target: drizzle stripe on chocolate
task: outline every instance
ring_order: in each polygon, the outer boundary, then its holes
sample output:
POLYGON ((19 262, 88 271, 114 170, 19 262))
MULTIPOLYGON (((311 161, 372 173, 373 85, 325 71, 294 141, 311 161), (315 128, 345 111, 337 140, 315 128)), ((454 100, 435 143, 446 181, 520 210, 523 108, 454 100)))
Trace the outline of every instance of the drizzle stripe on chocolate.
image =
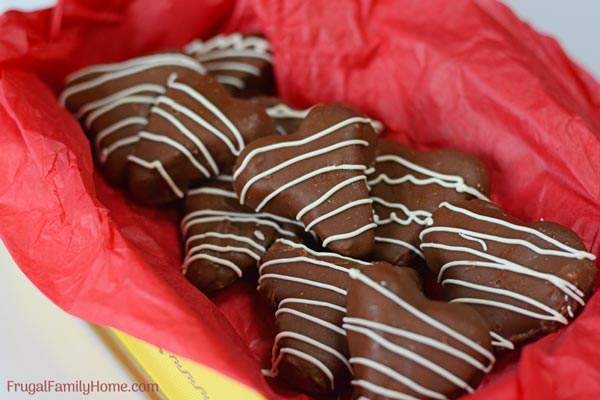
POLYGON ((162 85, 146 83, 148 84, 141 84, 129 87, 105 97, 83 104, 76 113, 76 117, 79 119, 84 115, 89 112, 118 100, 135 95, 137 93, 146 93, 148 92, 156 94, 164 94, 165 90, 162 85))
MULTIPOLYGON (((238 33, 227 35, 219 35, 206 41, 196 40, 187 45, 185 49, 186 52, 193 55, 197 60, 201 61, 207 70, 213 72, 223 71, 224 72, 242 72, 250 74, 254 76, 260 76, 260 70, 254 65, 248 62, 238 61, 221 61, 230 58, 253 58, 262 60, 272 63, 272 57, 270 53, 270 44, 265 38, 251 36, 245 37, 238 33)), ((216 74, 216 79, 222 83, 232 85, 239 89, 245 89, 245 83, 243 80, 233 76, 221 74, 216 74)))
MULTIPOLYGON (((333 292, 340 296, 345 297, 347 293, 346 289, 330 284, 315 280, 292 275, 284 275, 270 270, 282 265, 291 265, 297 263, 306 263, 319 268, 326 268, 338 273, 347 274, 349 268, 336 264, 334 260, 352 261, 367 265, 371 264, 332 253, 314 251, 302 244, 293 242, 286 239, 278 239, 277 241, 304 252, 287 257, 271 259, 263 263, 259 269, 259 287, 267 280, 281 280, 298 284, 315 287, 333 292), (301 254, 307 254, 320 258, 312 258, 301 254), (325 261, 324 257, 328 257, 325 261)), ((351 365, 347 358, 338 350, 314 338, 292 331, 284 330, 277 335, 273 349, 272 366, 269 376, 276 376, 279 364, 282 359, 282 354, 288 354, 296 356, 314 365, 321 370, 328 379, 333 391, 335 379, 334 375, 330 368, 314 356, 298 349, 293 349, 292 353, 285 351, 291 347, 280 347, 279 340, 285 338, 297 340, 333 355, 345 365, 348 370, 352 373, 351 365)), ((346 312, 346 308, 337 304, 313 298, 288 297, 279 301, 275 315, 278 317, 284 314, 305 320, 303 323, 311 323, 319 325, 327 330, 345 337, 346 332, 341 326, 318 317, 317 310, 311 312, 304 309, 300 310, 291 307, 296 304, 330 309, 340 313, 340 319, 346 312)), ((311 297, 310 292, 302 287, 303 296, 311 297)), ((308 308, 309 311, 315 308, 308 308)))
MULTIPOLYGON (((420 334, 362 318, 345 318, 343 327, 347 330, 366 336, 383 348, 399 356, 407 359, 431 371, 469 393, 473 393, 473 388, 466 382, 448 370, 415 352, 405 347, 397 345, 376 332, 376 330, 386 334, 400 337, 426 345, 469 364, 483 372, 488 372, 492 367, 495 361, 494 355, 477 343, 434 318, 416 308, 379 283, 354 268, 349 271, 350 278, 359 281, 394 303, 415 317, 437 330, 453 338, 487 359, 489 363, 485 365, 467 353, 436 339, 420 334)), ((353 364, 360 364, 377 371, 420 394, 429 397, 439 399, 446 399, 445 395, 427 388, 379 362, 361 357, 349 360, 353 364)), ((374 393, 408 398, 406 394, 382 387, 371 382, 363 380, 355 380, 351 383, 374 393)))
POLYGON ((103 72, 100 76, 94 78, 86 81, 69 86, 63 91, 59 97, 59 103, 64 106, 68 98, 73 95, 96 87, 111 81, 132 75, 146 70, 164 66, 175 66, 189 69, 203 75, 206 71, 197 61, 190 57, 182 54, 158 54, 153 56, 144 57, 127 62, 110 66, 106 66, 107 72, 99 71, 103 66, 94 66, 86 70, 81 70, 67 79, 67 83, 73 80, 92 73, 103 72))
MULTIPOLYGON (((240 203, 244 204, 245 199, 247 192, 252 185, 258 181, 275 173, 282 170, 287 167, 306 160, 315 157, 346 147, 357 145, 368 147, 368 142, 364 140, 353 139, 336 143, 332 145, 297 156, 287 160, 254 176, 246 182, 240 193, 240 203)), ((267 202, 263 200, 258 209, 262 208, 267 202)), ((286 142, 279 144, 283 145, 287 143, 286 142)))
POLYGON ((371 265, 372 263, 349 257, 339 254, 330 252, 316 251, 310 248, 303 244, 294 242, 284 238, 280 238, 275 242, 280 242, 288 246, 303 250, 312 255, 318 257, 333 257, 348 261, 358 263, 367 266, 371 265))
POLYGON ((138 137, 147 140, 165 144, 172 147, 176 149, 188 159, 193 166, 207 178, 208 178, 212 175, 208 171, 195 157, 192 152, 183 145, 177 141, 165 135, 150 132, 146 131, 142 131, 138 133, 138 137))
POLYGON ((154 96, 132 95, 126 97, 122 97, 114 101, 96 109, 88 114, 84 120, 84 124, 85 128, 90 129, 93 123, 96 119, 110 111, 123 105, 132 104, 153 104, 155 100, 154 96))
POLYGON ((256 155, 283 148, 299 146, 310 143, 350 125, 357 123, 363 123, 367 124, 370 123, 370 119, 362 117, 351 117, 304 138, 299 140, 289 141, 281 143, 277 143, 254 149, 246 155, 242 162, 233 174, 234 180, 242 173, 249 163, 256 155))
POLYGON ((162 164, 159 160, 155 160, 151 162, 146 161, 134 155, 128 155, 127 160, 148 169, 157 170, 161 176, 169 186, 174 193, 178 198, 183 198, 184 194, 171 177, 166 170, 162 164))
POLYGON ((381 242, 395 245, 407 248, 415 253, 420 257, 425 260, 424 254, 416 247, 411 244, 406 242, 399 239, 392 238, 388 237, 375 236, 374 240, 377 242, 381 242))
POLYGON ((174 73, 168 80, 168 87, 181 91, 185 93, 199 103, 221 121, 229 130, 233 135, 237 142, 239 147, 234 154, 238 155, 245 146, 245 142, 239 130, 223 112, 211 102, 203 95, 188 85, 180 82, 175 81, 177 77, 174 73))
POLYGON ((268 202, 279 194, 287 189, 314 177, 322 174, 334 171, 349 170, 364 170, 366 166, 355 164, 343 164, 337 165, 323 167, 318 169, 294 179, 281 186, 263 199, 260 204, 256 208, 257 213, 268 204, 268 202))
MULTIPOLYGON (((421 248, 434 248, 465 253, 479 257, 488 261, 472 260, 457 260, 445 263, 440 269, 437 280, 443 285, 457 285, 484 292, 505 296, 530 305, 545 313, 537 313, 528 309, 501 302, 484 299, 472 298, 457 298, 450 301, 471 304, 476 304, 499 308, 542 320, 549 320, 567 324, 568 320, 558 311, 535 299, 510 290, 495 288, 455 279, 443 279, 444 273, 450 268, 463 266, 498 269, 544 280, 564 293, 565 297, 569 297, 582 305, 585 304, 581 290, 574 284, 556 275, 538 271, 510 260, 487 253, 486 240, 525 247, 531 251, 540 255, 569 258, 594 260, 595 256, 590 253, 575 249, 550 237, 535 229, 484 215, 444 202, 439 206, 474 219, 536 236, 556 249, 542 248, 523 239, 497 236, 462 228, 436 226, 424 229, 420 235, 421 241, 431 232, 444 232, 457 234, 483 243, 482 251, 468 247, 429 242, 422 242, 421 248)), ((508 340, 495 333, 491 333, 496 343, 501 343, 505 348, 513 345, 508 340)))
POLYGON ((474 187, 469 186, 464 182, 464 178, 458 175, 450 175, 437 172, 414 163, 404 158, 394 154, 381 155, 376 157, 376 163, 390 162, 394 162, 406 168, 430 177, 426 179, 420 179, 410 174, 404 176, 399 178, 391 178, 385 174, 380 174, 368 183, 372 186, 382 181, 387 184, 394 185, 409 182, 416 185, 422 185, 437 184, 446 188, 452 188, 461 193, 466 193, 474 197, 484 200, 489 201, 489 199, 474 187))
POLYGON ((366 176, 362 175, 358 175, 345 180, 334 186, 325 193, 319 198, 306 206, 301 210, 300 210, 296 216, 296 220, 300 221, 303 216, 308 212, 312 210, 322 204, 333 195, 343 188, 348 186, 356 182, 361 181, 366 181, 366 176))
POLYGON ((234 234, 225 234, 218 232, 203 232, 205 233, 197 234, 193 235, 187 238, 185 244, 185 250, 188 251, 190 245, 193 241, 198 240, 209 238, 228 239, 239 242, 247 244, 253 247, 257 250, 262 252, 266 252, 266 248, 255 241, 247 237, 234 234))

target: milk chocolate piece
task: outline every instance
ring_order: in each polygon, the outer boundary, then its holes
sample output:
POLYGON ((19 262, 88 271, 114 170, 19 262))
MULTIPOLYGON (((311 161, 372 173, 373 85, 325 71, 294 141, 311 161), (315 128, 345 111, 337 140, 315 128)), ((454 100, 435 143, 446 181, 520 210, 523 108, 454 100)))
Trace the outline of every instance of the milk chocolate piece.
POLYGON ((201 62, 211 75, 224 85, 237 97, 250 97, 263 94, 275 94, 275 84, 272 63, 272 54, 270 44, 263 36, 255 34, 243 35, 239 33, 234 33, 227 35, 218 35, 206 41, 196 40, 186 46, 185 51, 201 62))
POLYGON ((206 72, 199 63, 187 55, 174 52, 154 54, 135 58, 118 63, 95 65, 84 68, 69 75, 66 80, 66 85, 58 100, 71 111, 80 121, 84 130, 90 138, 96 159, 109 182, 116 185, 123 185, 126 181, 126 160, 138 139, 136 135, 147 122, 147 115, 157 96, 165 92, 164 86, 169 75, 175 73, 182 76, 202 74, 206 72))
POLYGON ((491 351, 491 341, 486 323, 478 313, 469 306, 429 300, 424 296, 415 283, 415 273, 413 269, 397 267, 386 263, 378 263, 361 271, 352 269, 347 300, 347 315, 344 319, 343 327, 346 331, 354 376, 352 383, 354 390, 354 398, 385 399, 396 398, 440 399, 457 397, 465 393, 473 392, 484 373, 492 369, 495 359, 491 351))
POLYGON ((593 263, 595 256, 587 252, 577 235, 567 228, 553 222, 538 222, 528 225, 504 212, 493 204, 478 199, 451 203, 443 202, 433 216, 433 224, 421 232, 421 246, 429 266, 443 286, 445 296, 449 301, 472 305, 486 320, 492 333, 495 345, 507 348, 530 339, 541 333, 551 332, 568 323, 582 307, 592 291, 597 271, 593 263))
POLYGON ((345 331, 341 328, 342 319, 345 314, 346 292, 348 280, 348 272, 350 268, 363 268, 371 264, 332 253, 314 251, 303 245, 291 242, 285 239, 279 239, 268 250, 261 262, 258 292, 277 310, 275 314, 278 330, 273 348, 272 367, 269 375, 285 381, 303 391, 313 394, 330 394, 342 391, 347 387, 351 375, 345 331))
POLYGON ((489 178, 484 164, 473 155, 454 150, 417 151, 399 143, 379 139, 375 168, 368 177, 377 227, 375 231, 375 244, 373 258, 396 264, 411 263, 424 256, 419 249, 419 232, 431 222, 431 215, 443 201, 454 201, 475 198, 487 199, 490 188, 489 178))
POLYGON ((155 205, 167 204, 183 197, 191 182, 206 179, 220 175, 230 173, 237 156, 248 143, 262 136, 273 134, 275 128, 271 120, 261 107, 246 100, 233 98, 223 87, 211 77, 199 75, 181 78, 174 74, 167 81, 165 94, 159 97, 149 116, 147 125, 138 135, 140 141, 136 144, 134 153, 128 157, 128 188, 134 199, 142 204, 155 205))
POLYGON ((234 187, 241 202, 259 212, 265 211, 302 222, 308 230, 313 230, 322 242, 323 246, 344 255, 355 257, 366 257, 373 248, 374 227, 371 203, 366 182, 365 172, 374 159, 376 136, 370 124, 370 119, 360 115, 346 107, 338 105, 326 105, 313 108, 296 133, 285 136, 274 135, 257 140, 249 145, 237 159, 234 175, 234 187))
POLYGON ((255 268, 268 247, 279 237, 296 240, 303 232, 303 226, 298 222, 267 214, 259 214, 240 206, 231 186, 231 176, 220 176, 188 191, 185 202, 185 213, 181 223, 181 230, 184 243, 185 258, 182 267, 182 272, 190 282, 205 293, 211 293, 229 286, 255 268))

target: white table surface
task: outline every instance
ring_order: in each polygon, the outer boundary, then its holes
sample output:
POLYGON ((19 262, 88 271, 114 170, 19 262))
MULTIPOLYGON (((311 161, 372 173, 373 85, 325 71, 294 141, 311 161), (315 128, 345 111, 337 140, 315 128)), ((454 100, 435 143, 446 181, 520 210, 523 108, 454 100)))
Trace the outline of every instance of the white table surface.
MULTIPOLYGON (((14 263, 4 246, 0 244, 0 349, 0 399, 32 399, 27 395, 7 394, 5 382, 9 379, 16 381, 36 381, 50 378, 59 381, 85 380, 96 379, 108 382, 131 382, 131 378, 125 370, 116 360, 88 324, 65 313, 44 297, 26 278, 14 263)), ((570 54, 596 76, 600 78, 600 49, 597 42, 600 37, 600 0, 588 0, 566 1, 560 0, 506 0, 523 18, 531 22, 541 30, 557 37, 570 54)), ((32 9, 52 4, 52 0, 0 0, 0 11, 10 8, 32 9)), ((145 394, 95 394, 87 398, 98 399, 144 399, 145 394)), ((47 399, 78 399, 83 397, 77 394, 67 395, 45 394, 34 398, 47 399)))

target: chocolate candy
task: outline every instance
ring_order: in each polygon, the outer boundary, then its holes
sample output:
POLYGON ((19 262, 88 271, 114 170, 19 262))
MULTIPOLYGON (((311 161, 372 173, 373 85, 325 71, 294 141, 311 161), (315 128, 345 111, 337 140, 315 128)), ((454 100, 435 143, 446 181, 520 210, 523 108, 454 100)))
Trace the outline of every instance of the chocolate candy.
POLYGON ((314 230, 324 246, 341 254, 354 257, 365 257, 372 251, 375 224, 372 219, 372 209, 366 182, 365 171, 374 159, 376 135, 370 125, 370 119, 360 115, 348 108, 338 105, 314 106, 295 134, 262 138, 250 144, 240 155, 237 161, 234 174, 234 186, 241 204, 245 204, 259 212, 264 211, 303 222, 307 230, 314 230))
POLYGON ((211 75, 224 85, 237 97, 250 97, 262 94, 271 94, 275 92, 275 85, 272 64, 272 54, 270 44, 264 37, 255 34, 245 35, 238 33, 227 35, 218 35, 206 41, 196 40, 186 46, 185 51, 201 62, 211 75))
POLYGON ((129 190, 134 199, 143 204, 156 205, 166 204, 183 197, 191 181, 198 181, 230 172, 236 158, 247 143, 260 137, 272 134, 275 129, 271 120, 261 107, 246 100, 235 99, 217 82, 212 77, 199 75, 183 79, 174 74, 167 81, 165 94, 159 96, 149 116, 147 126, 137 135, 140 139, 135 148, 134 154, 128 156, 129 163, 128 172, 129 190))
POLYGON ((488 175, 484 164, 474 156, 454 150, 417 151, 398 143, 380 139, 374 169, 368 177, 375 214, 375 222, 378 226, 375 232, 375 243, 373 258, 387 261, 394 264, 410 263, 418 257, 423 258, 423 254, 418 248, 420 231, 431 223, 431 216, 441 202, 476 198, 487 199, 490 185, 488 175))
POLYGON ((311 109, 300 109, 294 108, 276 97, 264 96, 260 96, 250 99, 264 108, 266 112, 273 120, 276 127, 276 131, 281 135, 285 135, 293 133, 298 129, 301 123, 308 114, 311 109))
POLYGON ((443 286, 446 298, 452 302, 472 305, 487 321, 496 346, 510 348, 543 332, 550 332, 568 323, 585 303, 593 288, 597 271, 592 261, 596 258, 586 251, 578 237, 570 230, 558 224, 549 222, 538 222, 528 225, 504 212, 493 204, 478 200, 451 203, 443 202, 433 216, 433 224, 422 231, 420 235, 427 263, 443 286))
MULTIPOLYGON (((252 99, 252 101, 264 107, 267 113, 274 121, 278 133, 282 135, 293 133, 299 128, 301 122, 307 116, 311 109, 311 108, 302 109, 292 107, 282 100, 275 97, 267 96, 260 96, 252 99)), ((385 130, 383 124, 379 121, 371 119, 371 124, 374 130, 378 134, 385 130)))
POLYGON ((277 309, 276 316, 278 330, 273 349, 272 368, 268 375, 275 376, 304 391, 314 394, 328 394, 342 390, 347 386, 351 373, 347 350, 346 333, 341 327, 342 319, 345 314, 346 292, 348 280, 348 269, 353 268, 363 268, 372 264, 331 253, 314 251, 303 245, 279 238, 268 250, 261 262, 258 292, 277 309))
POLYGON ((82 69, 68 76, 66 80, 66 86, 60 96, 60 102, 68 108, 81 122, 92 143, 94 152, 99 165, 110 182, 117 185, 125 184, 126 179, 126 160, 138 140, 137 133, 147 122, 148 111, 157 97, 165 92, 164 84, 171 73, 176 73, 182 76, 202 74, 206 71, 199 63, 189 56, 179 53, 159 53, 132 59, 119 63, 96 65, 82 69))
POLYGON ((485 322, 477 312, 468 306, 429 300, 423 295, 415 281, 415 270, 392 266, 386 263, 378 263, 361 271, 354 269, 350 271, 350 282, 347 301, 347 315, 344 319, 343 327, 346 331, 351 357, 350 362, 354 370, 354 398, 385 399, 446 399, 473 392, 483 374, 491 370, 495 360, 491 350, 490 336, 485 322))
POLYGON ((186 193, 185 214, 181 222, 181 230, 184 241, 185 258, 182 267, 182 272, 190 282, 205 293, 211 293, 228 286, 256 267, 268 247, 279 237, 295 239, 303 234, 303 227, 299 222, 264 213, 258 214, 239 205, 236 195, 231 186, 231 177, 223 175, 205 183, 200 187, 191 189, 186 193))

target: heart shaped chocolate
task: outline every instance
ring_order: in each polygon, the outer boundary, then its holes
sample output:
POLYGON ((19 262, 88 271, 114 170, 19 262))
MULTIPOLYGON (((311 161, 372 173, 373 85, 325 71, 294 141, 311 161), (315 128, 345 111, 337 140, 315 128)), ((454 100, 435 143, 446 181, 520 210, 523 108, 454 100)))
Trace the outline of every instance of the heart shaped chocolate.
POLYGON ((317 252, 303 245, 279 238, 269 249, 261 261, 258 292, 277 309, 275 314, 278 330, 273 348, 272 368, 266 375, 275 376, 304 391, 315 394, 327 394, 339 391, 346 387, 351 375, 351 369, 348 359, 346 332, 341 327, 342 319, 345 314, 346 292, 348 280, 348 272, 350 268, 363 268, 372 264, 362 261, 356 260, 333 253, 317 252))
POLYGON ((181 76, 202 74, 206 72, 195 59, 180 53, 158 53, 128 60, 123 62, 90 66, 69 75, 66 80, 66 85, 59 99, 80 121, 91 141, 95 156, 104 174, 113 185, 125 184, 127 156, 132 153, 134 145, 138 140, 136 135, 147 122, 147 115, 157 96, 165 93, 164 86, 170 74, 176 73, 181 76))
POLYGON ((365 175, 365 171, 374 159, 376 135, 370 125, 371 120, 346 107, 338 105, 314 106, 295 134, 262 138, 250 144, 240 155, 237 161, 234 174, 234 186, 240 202, 260 212, 266 211, 303 222, 307 230, 314 230, 324 246, 341 254, 354 257, 365 257, 372 251, 375 224, 372 219, 372 209, 365 175))
POLYGON ((493 204, 478 199, 453 203, 443 202, 433 216, 433 224, 421 232, 421 246, 430 269, 437 274, 447 300, 471 305, 486 319, 496 346, 512 348, 513 344, 525 341, 543 332, 550 332, 567 323, 584 304, 591 293, 597 271, 592 261, 595 257, 586 251, 578 237, 570 230, 558 224, 549 222, 538 222, 528 225, 509 215, 493 204))
POLYGON ((294 238, 303 234, 303 226, 298 222, 267 214, 258 214, 239 205, 236 195, 231 186, 231 176, 220 176, 188 191, 185 202, 185 213, 181 223, 181 231, 184 242, 185 257, 182 267, 182 272, 190 282, 205 293, 211 293, 228 286, 256 267, 258 262, 271 244, 279 237, 294 238))
POLYGON ((468 306, 428 300, 415 283, 415 271, 409 268, 396 267, 386 263, 378 263, 362 271, 351 269, 347 303, 347 315, 342 326, 346 330, 351 357, 349 361, 354 370, 353 388, 355 398, 384 399, 447 399, 473 392, 481 377, 492 368, 495 359, 491 351, 490 337, 486 323, 476 311, 468 306))
POLYGON ((272 54, 270 44, 264 37, 255 34, 245 35, 238 33, 227 35, 218 35, 206 41, 195 40, 186 46, 185 51, 203 64, 210 74, 230 90, 233 95, 240 97, 249 97, 261 94, 270 94, 275 92, 275 84, 272 65, 272 54))
POLYGON ((469 154, 454 150, 417 151, 398 143, 380 139, 374 168, 368 176, 377 227, 375 231, 375 242, 373 258, 396 264, 410 263, 417 257, 423 258, 423 253, 418 249, 419 241, 419 232, 431 222, 431 215, 443 201, 454 201, 475 198, 487 199, 489 192, 489 178, 484 164, 477 158, 469 154))
POLYGON ((261 107, 246 100, 235 99, 217 82, 212 77, 199 75, 190 78, 182 79, 173 74, 168 80, 165 94, 158 97, 155 106, 151 109, 147 124, 143 130, 138 133, 139 140, 132 155, 128 157, 129 162, 128 171, 129 190, 134 199, 144 204, 157 205, 166 204, 182 197, 192 181, 198 181, 230 172, 236 158, 246 144, 262 136, 273 134, 275 127, 261 107))

